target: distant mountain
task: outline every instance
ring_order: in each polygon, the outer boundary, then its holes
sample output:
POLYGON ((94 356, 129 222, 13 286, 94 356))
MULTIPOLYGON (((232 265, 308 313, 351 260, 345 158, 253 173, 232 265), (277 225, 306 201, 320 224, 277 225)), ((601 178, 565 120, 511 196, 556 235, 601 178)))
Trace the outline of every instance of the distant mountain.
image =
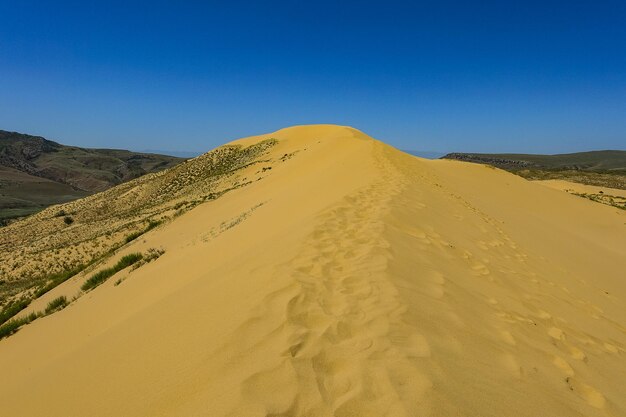
POLYGON ((161 150, 154 150, 140 150, 137 152, 152 154, 157 154, 162 155, 173 156, 187 159, 196 157, 204 153, 202 152, 179 150, 175 151, 161 150))
POLYGON ((626 170, 626 151, 620 150, 603 150, 597 151, 552 155, 530 154, 493 154, 471 153, 450 153, 444 156, 445 159, 454 159, 472 162, 484 163, 502 168, 508 170, 513 169, 534 168, 549 169, 594 171, 595 172, 617 170, 626 170))
POLYGON ((430 159, 438 159, 445 155, 445 152, 430 151, 408 150, 403 150, 404 152, 420 157, 430 159))
POLYGON ((563 179, 590 185, 606 186, 616 188, 626 189, 626 150, 602 150, 596 151, 552 155, 530 154, 495 154, 473 153, 449 153, 442 158, 469 162, 480 163, 494 166, 517 174, 528 179, 563 179))
POLYGON ((185 160, 176 157, 109 149, 89 149, 63 145, 41 137, 0 130, 0 219, 30 214, 50 205, 73 200, 97 192, 105 190, 113 186, 152 172, 156 172, 173 166, 185 160))

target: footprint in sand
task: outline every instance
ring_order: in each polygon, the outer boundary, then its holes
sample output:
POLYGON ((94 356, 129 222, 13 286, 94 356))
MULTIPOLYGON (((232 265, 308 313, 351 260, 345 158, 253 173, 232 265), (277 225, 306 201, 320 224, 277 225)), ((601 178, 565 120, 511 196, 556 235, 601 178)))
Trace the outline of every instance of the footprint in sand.
POLYGON ((503 341, 504 341, 508 344, 514 346, 516 345, 516 342, 512 334, 508 331, 501 331, 500 335, 503 341))
POLYGON ((551 327, 547 332, 549 336, 556 340, 564 340, 565 338, 565 336, 564 332, 560 329, 555 327, 551 327))
POLYGON ((593 387, 583 382, 579 381, 574 377, 567 377, 565 382, 569 385, 569 389, 584 399, 590 406, 600 409, 605 407, 606 401, 604 395, 593 387))
POLYGON ((576 347, 573 346, 569 346, 568 348, 570 355, 573 359, 584 361, 586 362, 587 358, 586 354, 581 350, 576 347))
POLYGON ((514 355, 507 353, 501 357, 501 362, 504 368, 508 370, 514 378, 521 378, 522 374, 522 370, 520 365, 518 361, 514 355))
POLYGON ((473 275, 478 276, 482 276, 489 275, 490 271, 485 264, 478 262, 471 267, 473 271, 473 275))
POLYGON ((572 376, 574 375, 574 371, 570 364, 562 358, 558 356, 555 356, 553 360, 553 364, 558 368, 567 376, 572 376))
POLYGON ((543 310, 539 310, 536 316, 541 319, 546 320, 548 320, 552 318, 552 315, 549 313, 543 310))

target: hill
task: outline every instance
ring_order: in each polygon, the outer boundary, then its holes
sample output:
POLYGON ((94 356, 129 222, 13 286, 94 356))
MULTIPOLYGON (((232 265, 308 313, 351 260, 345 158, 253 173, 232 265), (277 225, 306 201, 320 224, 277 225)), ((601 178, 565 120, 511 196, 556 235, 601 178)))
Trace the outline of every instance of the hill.
POLYGON ((626 414, 626 390, 621 382, 626 371, 626 331, 625 290, 626 212, 530 182, 502 170, 451 160, 426 160, 405 154, 352 128, 327 125, 293 127, 265 135, 238 140, 163 172, 147 175, 86 198, 43 211, 0 230, 1 263, 6 299, 2 317, 21 307, 0 341, 0 368, 8 377, 0 380, 4 413, 15 416, 400 416, 617 416, 626 414), (47 265, 55 265, 58 275, 45 277, 47 265), (68 225, 62 219, 70 214, 74 222, 68 225))
POLYGON ((604 150, 597 151, 551 155, 525 154, 491 154, 469 153, 454 153, 446 154, 443 158, 491 165, 514 173, 528 179, 535 180, 567 180, 584 184, 622 189, 626 189, 626 151, 620 150, 604 150))
POLYGON ((0 130, 0 219, 30 214, 50 205, 66 202, 91 194, 151 172, 156 172, 173 166, 184 160, 175 157, 118 150, 102 149, 88 149, 62 145, 44 138, 0 130))

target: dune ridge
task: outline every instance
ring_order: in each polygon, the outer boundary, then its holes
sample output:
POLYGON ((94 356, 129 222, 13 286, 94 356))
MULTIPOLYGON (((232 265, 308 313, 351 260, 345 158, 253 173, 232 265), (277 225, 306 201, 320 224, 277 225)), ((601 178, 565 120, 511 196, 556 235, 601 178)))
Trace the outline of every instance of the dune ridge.
MULTIPOLYGON (((294 127, 232 143, 248 146, 272 136, 278 142, 268 150, 266 175, 249 185, 199 205, 127 246, 119 255, 161 246, 166 251, 160 258, 136 270, 120 272, 123 282, 115 287, 112 279, 57 313, 34 322, 0 343, 0 368, 6 376, 0 383, 5 413, 16 416, 445 416, 625 416, 626 390, 621 382, 626 372, 626 312, 624 308, 626 253, 625 212, 563 193, 486 166, 446 160, 430 161, 407 155, 352 128, 328 125, 294 127)), ((72 297, 84 275, 57 288, 72 297)), ((252 165, 240 174, 248 177, 260 168, 252 165)))

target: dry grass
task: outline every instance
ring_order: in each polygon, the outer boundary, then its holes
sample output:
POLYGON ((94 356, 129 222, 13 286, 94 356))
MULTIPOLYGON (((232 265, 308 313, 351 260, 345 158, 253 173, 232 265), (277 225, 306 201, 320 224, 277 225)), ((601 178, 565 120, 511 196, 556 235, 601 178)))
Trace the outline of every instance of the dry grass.
POLYGON ((110 254, 118 248, 159 225, 201 204, 218 198, 230 190, 246 186, 250 182, 242 181, 235 175, 244 168, 263 161, 261 157, 276 142, 272 138, 248 147, 230 145, 224 146, 165 171, 146 175, 98 194, 68 203, 52 207, 0 229, 0 306, 5 307, 11 303, 24 297, 35 298, 57 285, 77 271, 110 254), (68 225, 64 219, 71 215, 72 222, 68 225), (58 274, 61 278, 50 278, 58 274))

